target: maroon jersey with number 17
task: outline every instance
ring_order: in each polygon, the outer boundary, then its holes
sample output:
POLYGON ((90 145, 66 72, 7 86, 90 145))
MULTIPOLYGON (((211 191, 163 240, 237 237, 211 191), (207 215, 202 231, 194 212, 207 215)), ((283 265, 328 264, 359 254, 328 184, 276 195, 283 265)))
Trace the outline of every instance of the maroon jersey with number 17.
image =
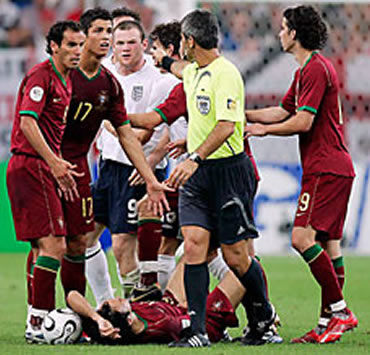
POLYGON ((312 112, 315 116, 312 128, 306 133, 299 134, 299 141, 302 167, 304 175, 324 173, 329 173, 337 175, 351 177, 355 176, 352 161, 349 153, 344 141, 343 118, 341 105, 339 95, 339 84, 336 72, 331 62, 320 54, 315 51, 307 61, 304 66, 296 71, 292 84, 282 101, 282 107, 289 112, 293 114, 301 110, 312 112))
POLYGON ((115 128, 129 122, 124 105, 123 91, 119 83, 105 67, 101 66, 97 74, 93 78, 89 78, 79 69, 74 70, 71 74, 73 89, 72 99, 67 119, 67 127, 63 138, 62 149, 63 157, 68 160, 79 157, 86 156, 103 120, 109 120, 115 128))

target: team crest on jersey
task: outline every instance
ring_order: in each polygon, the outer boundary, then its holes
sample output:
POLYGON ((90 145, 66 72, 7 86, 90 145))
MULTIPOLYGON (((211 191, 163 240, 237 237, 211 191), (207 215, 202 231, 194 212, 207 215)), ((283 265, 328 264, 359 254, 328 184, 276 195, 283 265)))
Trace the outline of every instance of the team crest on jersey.
POLYGON ((211 106, 211 102, 210 97, 202 95, 198 95, 196 98, 196 105, 199 111, 202 115, 207 115, 210 111, 211 106))
POLYGON ((97 98, 97 104, 98 102, 96 109, 99 110, 99 109, 102 110, 106 105, 108 101, 108 95, 107 91, 104 90, 100 92, 97 98))
POLYGON ((31 99, 35 102, 40 102, 42 99, 44 92, 43 88, 42 88, 39 86, 34 86, 30 91, 29 95, 31 99))
POLYGON ((131 96, 134 101, 140 101, 142 99, 144 90, 144 86, 142 85, 134 85, 132 89, 132 91, 131 96))

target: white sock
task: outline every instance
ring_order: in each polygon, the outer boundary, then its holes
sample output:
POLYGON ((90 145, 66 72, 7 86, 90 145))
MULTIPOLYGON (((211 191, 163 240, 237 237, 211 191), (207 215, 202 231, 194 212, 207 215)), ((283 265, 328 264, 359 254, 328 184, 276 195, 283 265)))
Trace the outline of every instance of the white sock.
POLYGON ((227 272, 230 270, 228 266, 224 260, 220 252, 218 250, 218 254, 217 257, 212 260, 208 265, 208 268, 212 275, 219 281, 221 281, 227 272))
POLYGON ((87 280, 89 283, 94 295, 96 302, 97 306, 106 300, 114 298, 114 293, 112 288, 110 275, 109 273, 107 260, 104 252, 101 248, 100 241, 94 246, 87 248, 85 255, 86 255, 85 273, 87 280))
POLYGON ((140 281, 140 273, 139 268, 136 268, 125 275, 121 275, 122 282, 123 296, 124 298, 128 298, 130 295, 132 290, 136 283, 140 281))
POLYGON ((173 272, 176 267, 176 258, 177 257, 168 255, 158 254, 158 281, 160 285, 162 291, 163 293, 171 276, 173 272))

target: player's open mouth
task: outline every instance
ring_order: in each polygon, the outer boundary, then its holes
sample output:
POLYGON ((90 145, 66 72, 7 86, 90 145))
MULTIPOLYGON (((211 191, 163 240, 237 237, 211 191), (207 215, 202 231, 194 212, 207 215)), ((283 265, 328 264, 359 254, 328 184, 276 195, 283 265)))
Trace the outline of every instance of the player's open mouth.
POLYGON ((109 43, 107 42, 103 43, 102 44, 101 42, 100 47, 105 49, 109 48, 109 43))

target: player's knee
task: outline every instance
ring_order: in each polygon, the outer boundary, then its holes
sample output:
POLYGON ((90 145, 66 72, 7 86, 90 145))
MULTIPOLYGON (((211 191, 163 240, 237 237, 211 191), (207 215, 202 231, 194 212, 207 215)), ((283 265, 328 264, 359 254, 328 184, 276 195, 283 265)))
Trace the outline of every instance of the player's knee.
POLYGON ((223 247, 222 250, 224 259, 230 269, 234 270, 237 274, 241 276, 248 270, 250 263, 250 259, 246 253, 240 248, 230 246, 228 247, 223 247))
POLYGON ((87 244, 87 236, 85 235, 81 235, 73 237, 67 242, 67 254, 75 256, 84 254, 86 250, 87 244))
POLYGON ((58 260, 62 260, 63 257, 66 253, 67 249, 67 245, 65 239, 66 238, 56 237, 48 237, 47 240, 42 241, 39 245, 40 253, 40 255, 44 256, 48 256, 54 258, 58 260))
POLYGON ((302 253, 306 248, 306 244, 307 244, 303 235, 298 231, 293 230, 292 235, 292 246, 294 249, 300 253, 302 253))
POLYGON ((208 248, 208 246, 201 243, 195 239, 190 237, 187 241, 186 239, 184 245, 185 263, 201 263, 205 261, 206 261, 206 257, 208 248))

